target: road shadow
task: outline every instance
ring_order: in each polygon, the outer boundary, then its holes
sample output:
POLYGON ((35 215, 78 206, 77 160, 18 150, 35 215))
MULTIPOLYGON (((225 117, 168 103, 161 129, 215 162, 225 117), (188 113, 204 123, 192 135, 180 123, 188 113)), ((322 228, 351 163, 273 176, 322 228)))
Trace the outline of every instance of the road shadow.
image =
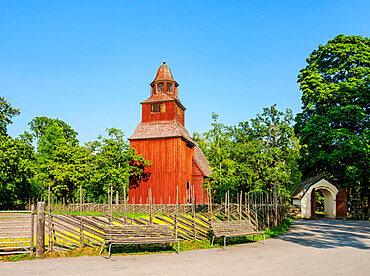
POLYGON ((370 222, 362 221, 350 221, 330 220, 324 219, 326 220, 319 220, 293 221, 291 229, 279 237, 277 238, 285 241, 295 243, 303 246, 326 249, 344 247, 349 247, 366 250, 370 248, 370 222))

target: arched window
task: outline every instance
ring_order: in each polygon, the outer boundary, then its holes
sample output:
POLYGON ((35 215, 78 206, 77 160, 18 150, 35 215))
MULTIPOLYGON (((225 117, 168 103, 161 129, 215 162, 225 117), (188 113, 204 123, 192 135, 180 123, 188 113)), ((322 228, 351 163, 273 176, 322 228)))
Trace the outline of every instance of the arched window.
POLYGON ((171 83, 167 83, 167 93, 169 94, 173 94, 173 84, 171 83))
POLYGON ((163 93, 164 88, 164 84, 162 83, 158 83, 157 86, 157 93, 163 93))

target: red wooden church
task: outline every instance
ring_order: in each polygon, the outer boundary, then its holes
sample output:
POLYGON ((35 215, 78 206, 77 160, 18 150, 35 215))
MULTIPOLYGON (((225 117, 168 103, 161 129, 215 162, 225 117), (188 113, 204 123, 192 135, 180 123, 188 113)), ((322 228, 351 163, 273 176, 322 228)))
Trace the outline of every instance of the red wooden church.
POLYGON ((169 203, 174 204, 176 199, 176 188, 178 185, 179 193, 179 204, 190 202, 195 194, 197 203, 203 203, 206 199, 207 192, 202 189, 203 181, 211 174, 211 168, 205 156, 194 140, 190 136, 184 125, 186 108, 182 105, 178 97, 178 83, 174 80, 171 72, 168 66, 163 61, 163 65, 159 68, 156 76, 154 80, 151 84, 151 94, 150 98, 142 102, 142 121, 137 127, 133 135, 128 138, 130 141, 130 146, 135 148, 138 154, 142 154, 144 158, 151 161, 153 165, 148 169, 151 174, 148 181, 139 183, 139 185, 130 185, 129 196, 130 203, 147 203, 148 197, 148 191, 150 187, 152 192, 153 203, 169 203))

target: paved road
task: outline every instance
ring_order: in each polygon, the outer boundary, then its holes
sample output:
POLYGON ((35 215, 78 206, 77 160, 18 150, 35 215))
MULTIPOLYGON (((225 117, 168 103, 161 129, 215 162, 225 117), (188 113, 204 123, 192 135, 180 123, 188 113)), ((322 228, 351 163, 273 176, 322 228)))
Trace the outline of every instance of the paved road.
POLYGON ((294 221, 291 230, 277 238, 266 240, 266 244, 259 242, 228 247, 224 249, 220 248, 182 252, 178 255, 174 253, 164 254, 120 256, 113 256, 108 260, 101 257, 84 257, 49 259, 45 260, 25 261, 14 263, 0 263, 0 275, 7 275, 370 275, 370 222, 343 221, 329 220, 319 220, 315 221, 294 221))

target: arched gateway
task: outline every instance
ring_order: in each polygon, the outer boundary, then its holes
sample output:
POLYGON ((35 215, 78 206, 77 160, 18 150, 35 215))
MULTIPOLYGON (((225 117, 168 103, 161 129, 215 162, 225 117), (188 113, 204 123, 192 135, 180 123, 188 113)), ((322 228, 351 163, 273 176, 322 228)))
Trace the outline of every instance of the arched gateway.
POLYGON ((337 184, 331 180, 324 174, 320 174, 306 180, 297 186, 291 197, 293 200, 293 205, 300 206, 301 210, 301 216, 304 218, 314 218, 316 209, 315 194, 316 191, 321 191, 324 196, 324 207, 325 217, 332 218, 342 218, 346 217, 347 208, 347 204, 346 191, 337 184))

